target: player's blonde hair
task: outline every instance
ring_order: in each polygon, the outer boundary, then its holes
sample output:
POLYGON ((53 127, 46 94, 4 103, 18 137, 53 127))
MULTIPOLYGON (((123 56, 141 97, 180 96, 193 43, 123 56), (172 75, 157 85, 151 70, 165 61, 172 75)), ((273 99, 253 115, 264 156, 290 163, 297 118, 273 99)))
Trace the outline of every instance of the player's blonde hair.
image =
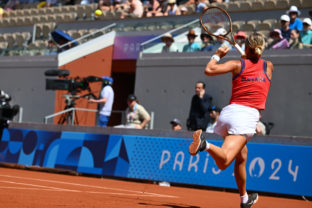
POLYGON ((251 33, 246 40, 246 46, 248 46, 251 50, 250 49, 251 56, 255 56, 260 57, 262 54, 264 50, 265 46, 265 40, 263 35, 259 33, 251 33))

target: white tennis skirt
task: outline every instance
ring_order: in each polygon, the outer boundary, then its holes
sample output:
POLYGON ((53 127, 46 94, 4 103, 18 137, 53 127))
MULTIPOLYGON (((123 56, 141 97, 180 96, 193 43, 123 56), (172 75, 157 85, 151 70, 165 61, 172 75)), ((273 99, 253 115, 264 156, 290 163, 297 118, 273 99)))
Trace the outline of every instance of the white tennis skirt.
POLYGON ((219 118, 215 127, 214 128, 214 133, 215 133, 223 137, 227 136, 228 135, 242 135, 247 136, 247 139, 250 139, 256 132, 256 127, 258 120, 259 122, 260 115, 259 111, 257 109, 250 107, 242 105, 234 104, 230 104, 222 109, 219 118))

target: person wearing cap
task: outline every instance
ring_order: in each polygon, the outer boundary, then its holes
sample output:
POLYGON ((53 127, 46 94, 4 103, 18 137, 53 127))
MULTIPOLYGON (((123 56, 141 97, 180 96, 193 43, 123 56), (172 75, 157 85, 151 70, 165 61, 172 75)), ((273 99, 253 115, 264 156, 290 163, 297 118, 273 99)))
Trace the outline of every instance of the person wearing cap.
POLYGON ((174 16, 182 14, 180 13, 180 9, 178 7, 176 3, 176 0, 168 0, 168 6, 166 12, 165 11, 164 16, 174 16))
POLYGON ((188 9, 184 6, 182 6, 180 10, 182 16, 183 15, 187 15, 188 13, 188 9))
POLYGON ((289 10, 288 9, 287 13, 290 18, 289 28, 292 30, 293 29, 295 29, 301 31, 303 29, 303 25, 302 21, 297 17, 300 16, 301 13, 296 6, 291 6, 289 10))
POLYGON ((240 46, 243 51, 245 50, 245 41, 247 37, 245 33, 246 32, 240 31, 238 33, 234 35, 234 39, 239 46, 240 46))
POLYGON ((181 120, 179 120, 176 118, 174 118, 171 122, 170 120, 171 127, 173 131, 177 131, 182 130, 182 125, 180 121, 181 120))
POLYGON ((301 41, 303 45, 304 48, 311 48, 312 46, 312 33, 311 29, 312 25, 312 22, 310 18, 305 18, 303 21, 303 29, 304 30, 300 31, 300 35, 301 41))
POLYGON ((228 105, 222 109, 216 125, 213 132, 224 138, 222 146, 218 146, 206 140, 205 135, 202 130, 198 130, 193 133, 193 141, 189 147, 189 151, 190 155, 195 156, 202 151, 207 151, 214 160, 220 170, 225 170, 234 162, 234 174, 240 198, 240 207, 249 208, 253 206, 258 200, 258 193, 253 193, 248 195, 246 187, 247 179, 246 169, 247 159, 247 144, 256 132, 256 125, 260 118, 261 112, 265 110, 266 102, 270 87, 273 71, 273 64, 261 58, 265 47, 265 39, 263 35, 255 32, 250 34, 245 42, 245 53, 246 55, 237 60, 230 60, 225 62, 219 63, 222 58, 227 55, 230 50, 228 47, 220 47, 210 59, 204 71, 207 76, 231 75, 232 93, 230 101, 228 105))
POLYGON ((269 36, 270 36, 271 41, 268 45, 267 48, 270 49, 285 49, 290 47, 288 40, 282 36, 281 31, 280 29, 274 29, 274 30, 270 32, 269 36))
MULTIPOLYGON (((219 38, 217 38, 214 44, 214 48, 219 49, 217 48, 225 46, 228 47, 230 49, 232 49, 232 45, 227 41, 219 38)), ((220 27, 222 28, 218 28, 213 34, 217 36, 223 36, 225 37, 227 32, 224 28, 220 27)))
POLYGON ((200 51, 201 49, 200 45, 196 42, 195 43, 195 39, 197 36, 195 32, 196 31, 192 29, 190 30, 189 31, 187 35, 188 41, 188 42, 183 48, 183 52, 191 52, 200 51))
POLYGON ((110 116, 112 111, 112 108, 114 100, 114 92, 112 87, 113 79, 113 78, 107 76, 103 76, 102 79, 103 79, 102 88, 99 99, 89 99, 89 102, 92 103, 98 103, 99 105, 99 111, 98 126, 105 127, 106 127, 109 121, 110 116))
POLYGON ((213 38, 208 34, 204 32, 200 35, 200 37, 202 41, 201 51, 212 51, 214 47, 212 43, 213 42, 213 38))
POLYGON ((206 2, 206 0, 195 0, 195 5, 196 7, 195 12, 198 13, 202 13, 202 11, 208 8, 206 2))
POLYGON ((214 127, 216 126, 218 119, 220 115, 221 109, 218 107, 214 105, 209 108, 210 121, 207 126, 206 131, 208 133, 214 133, 214 127))
POLYGON ((121 127, 130 128, 143 129, 147 127, 147 125, 151 119, 149 114, 143 106, 138 103, 138 99, 137 98, 134 94, 130 94, 127 99, 127 103, 128 107, 126 110, 126 124, 123 126, 121 127))
POLYGON ((282 36, 288 40, 290 39, 291 28, 290 30, 289 26, 290 20, 289 16, 284 14, 284 16, 283 14, 280 18, 281 26, 281 30, 280 28, 282 36))
POLYGON ((161 39, 165 44, 162 49, 162 52, 178 52, 178 50, 174 43, 174 40, 171 34, 169 33, 167 33, 163 35, 161 39))

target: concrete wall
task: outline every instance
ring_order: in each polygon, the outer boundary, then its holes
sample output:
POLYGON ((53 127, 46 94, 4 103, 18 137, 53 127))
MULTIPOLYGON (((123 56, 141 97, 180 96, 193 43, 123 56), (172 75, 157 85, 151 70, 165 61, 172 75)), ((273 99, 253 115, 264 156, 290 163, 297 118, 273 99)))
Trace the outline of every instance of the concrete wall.
POLYGON ((57 69, 57 60, 56 56, 38 56, 34 57, 28 56, 22 57, 0 57, 0 89, 8 93, 12 96, 11 104, 19 104, 23 109, 23 121, 34 122, 43 122, 44 116, 54 113, 55 95, 55 91, 45 91, 45 78, 44 72, 49 69, 57 69))
MULTIPOLYGON (((155 120, 154 127, 157 129, 166 129, 170 128, 169 120, 176 117, 181 120, 184 128, 189 111, 191 98, 195 91, 195 82, 202 79, 206 84, 206 92, 213 96, 213 103, 221 107, 223 107, 228 104, 231 94, 231 76, 230 74, 213 77, 207 77, 203 72, 211 54, 199 52, 197 53, 152 54, 145 54, 138 60, 137 65, 135 91, 140 101, 149 111, 155 111, 155 120)), ((264 58, 273 62, 275 70, 273 76, 271 88, 267 102, 267 108, 263 114, 262 120, 266 122, 270 121, 276 123, 270 134, 279 135, 306 136, 312 136, 312 86, 311 82, 312 72, 312 54, 310 50, 285 50, 283 51, 268 51, 264 54, 264 58)), ((221 62, 231 59, 240 59, 236 53, 231 53, 221 62)))

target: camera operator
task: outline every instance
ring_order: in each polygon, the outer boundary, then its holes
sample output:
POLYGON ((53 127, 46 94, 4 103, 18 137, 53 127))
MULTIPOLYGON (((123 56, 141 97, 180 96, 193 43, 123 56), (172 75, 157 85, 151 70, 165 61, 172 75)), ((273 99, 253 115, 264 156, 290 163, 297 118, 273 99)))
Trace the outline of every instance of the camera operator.
POLYGON ((9 101, 11 100, 11 96, 4 92, 5 91, 0 90, 0 139, 1 141, 3 129, 8 127, 8 121, 13 119, 13 118, 19 111, 19 107, 18 105, 14 105, 13 107, 10 106, 9 101))
POLYGON ((89 99, 89 102, 93 103, 97 103, 100 104, 99 109, 99 115, 98 126, 106 127, 109 121, 109 120, 111 113, 114 100, 114 92, 112 87, 111 86, 113 82, 113 78, 105 76, 103 76, 103 83, 102 88, 99 99, 89 99))

